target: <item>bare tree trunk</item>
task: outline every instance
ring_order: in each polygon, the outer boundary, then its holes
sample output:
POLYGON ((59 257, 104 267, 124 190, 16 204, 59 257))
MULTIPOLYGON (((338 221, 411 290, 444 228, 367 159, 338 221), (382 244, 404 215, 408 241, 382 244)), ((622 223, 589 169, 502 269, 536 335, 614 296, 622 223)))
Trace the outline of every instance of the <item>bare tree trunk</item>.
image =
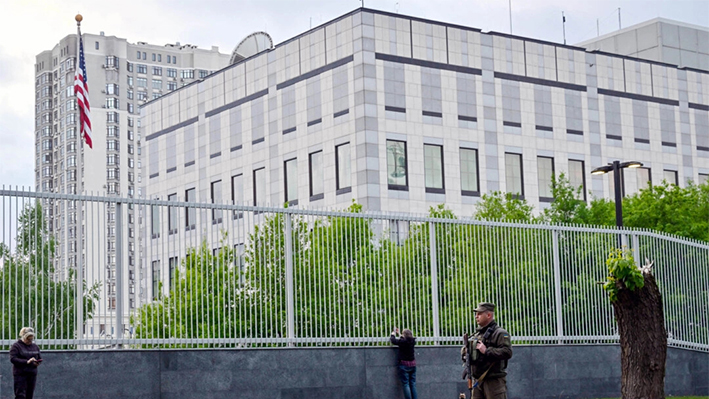
POLYGON ((619 330, 621 351, 621 393, 623 399, 665 399, 664 388, 665 366, 667 350, 667 335, 664 323, 664 316, 660 292, 653 276, 649 273, 643 273, 645 283, 643 288, 633 291, 624 288, 618 291, 618 300, 613 305, 619 330))

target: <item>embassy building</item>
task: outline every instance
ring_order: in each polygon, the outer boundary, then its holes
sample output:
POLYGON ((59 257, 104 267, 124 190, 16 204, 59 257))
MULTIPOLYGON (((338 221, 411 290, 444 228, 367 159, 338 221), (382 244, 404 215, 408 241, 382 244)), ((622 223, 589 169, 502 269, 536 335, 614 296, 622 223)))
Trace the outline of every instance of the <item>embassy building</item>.
POLYGON ((482 194, 498 191, 520 194, 539 210, 553 200, 550 185, 553 174, 565 173, 574 185, 583 187, 583 197, 614 197, 613 176, 591 176, 591 170, 615 160, 643 162, 643 168, 625 170, 623 184, 626 195, 662 179, 683 186, 690 180, 704 182, 709 175, 709 71, 571 46, 368 9, 358 9, 282 43, 244 58, 232 57, 231 65, 191 84, 144 104, 141 109, 142 134, 144 138, 143 195, 150 199, 267 205, 343 209, 356 199, 366 210, 424 213, 432 206, 443 203, 461 217, 471 215, 482 194))

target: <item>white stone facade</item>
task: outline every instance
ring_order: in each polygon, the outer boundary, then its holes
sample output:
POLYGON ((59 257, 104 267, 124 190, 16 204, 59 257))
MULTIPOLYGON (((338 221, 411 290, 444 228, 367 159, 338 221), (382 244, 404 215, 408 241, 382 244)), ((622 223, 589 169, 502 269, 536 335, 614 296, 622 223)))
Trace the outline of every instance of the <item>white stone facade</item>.
POLYGON ((471 215, 481 194, 497 190, 518 192, 539 210, 550 200, 547 184, 552 173, 564 172, 593 196, 613 197, 609 176, 590 176, 591 169, 617 159, 642 161, 647 169, 625 172, 625 189, 629 194, 649 180, 675 179, 677 184, 706 179, 709 174, 709 72, 590 51, 584 49, 383 12, 360 9, 343 16, 147 104, 141 110, 142 133, 145 140, 143 194, 149 198, 185 200, 185 191, 195 189, 197 201, 281 206, 285 201, 312 208, 345 208, 354 199, 372 211, 426 213, 430 206, 444 203, 458 215, 471 215), (405 142, 406 161, 388 165, 388 141, 392 151, 401 151, 405 142), (336 147, 349 144, 349 153, 349 159, 337 159, 336 147), (286 162, 294 159, 298 170, 286 173, 286 162), (220 195, 213 199, 212 182, 220 182, 220 195), (291 187, 285 175, 297 176, 297 187, 291 187))

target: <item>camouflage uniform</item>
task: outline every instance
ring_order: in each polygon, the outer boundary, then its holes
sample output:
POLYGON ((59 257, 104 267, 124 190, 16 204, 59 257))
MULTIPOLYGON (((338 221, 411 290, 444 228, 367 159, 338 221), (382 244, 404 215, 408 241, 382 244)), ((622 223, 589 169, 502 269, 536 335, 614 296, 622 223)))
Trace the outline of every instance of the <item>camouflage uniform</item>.
POLYGON ((470 355, 466 357, 466 365, 474 380, 480 379, 487 370, 483 379, 473 391, 473 399, 507 399, 506 380, 506 374, 507 360, 512 357, 512 348, 509 332, 498 326, 493 319, 487 326, 479 328, 473 338, 469 340, 466 351, 470 355), (486 353, 482 354, 476 347, 477 342, 482 342, 486 347, 486 353))

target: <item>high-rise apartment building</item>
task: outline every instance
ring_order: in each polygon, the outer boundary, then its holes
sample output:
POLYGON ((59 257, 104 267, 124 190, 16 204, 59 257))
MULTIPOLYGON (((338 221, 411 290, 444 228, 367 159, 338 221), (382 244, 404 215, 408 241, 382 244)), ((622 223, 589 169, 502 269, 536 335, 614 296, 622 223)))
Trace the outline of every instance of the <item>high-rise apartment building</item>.
MULTIPOLYGON (((102 34, 83 34, 87 76, 90 96, 93 150, 82 144, 78 124, 79 116, 73 85, 76 64, 77 41, 75 33, 64 37, 51 49, 37 54, 35 67, 36 113, 35 135, 36 191, 72 194, 86 193, 128 197, 140 196, 141 168, 141 137, 138 127, 139 105, 204 77, 228 64, 230 55, 219 53, 217 46, 207 51, 188 44, 151 45, 143 42, 131 43, 122 38, 102 34)), ((103 228, 106 234, 85 235, 82 246, 77 240, 80 235, 77 227, 78 211, 72 200, 59 204, 49 202, 43 205, 48 226, 58 241, 55 269, 60 275, 77 265, 77 254, 83 249, 86 281, 100 281, 102 294, 99 307, 108 311, 115 309, 115 208, 110 204, 99 210, 84 210, 84 216, 101 214, 101 224, 92 223, 92 229, 103 228), (86 259, 101 259, 100 266, 95 262, 86 263, 86 259)), ((124 307, 131 308, 140 290, 135 290, 131 278, 136 262, 139 234, 137 226, 141 216, 133 209, 127 209, 128 244, 124 246, 123 259, 127 260, 130 292, 124 307)), ((90 326, 85 332, 89 335, 101 333, 90 326)))

